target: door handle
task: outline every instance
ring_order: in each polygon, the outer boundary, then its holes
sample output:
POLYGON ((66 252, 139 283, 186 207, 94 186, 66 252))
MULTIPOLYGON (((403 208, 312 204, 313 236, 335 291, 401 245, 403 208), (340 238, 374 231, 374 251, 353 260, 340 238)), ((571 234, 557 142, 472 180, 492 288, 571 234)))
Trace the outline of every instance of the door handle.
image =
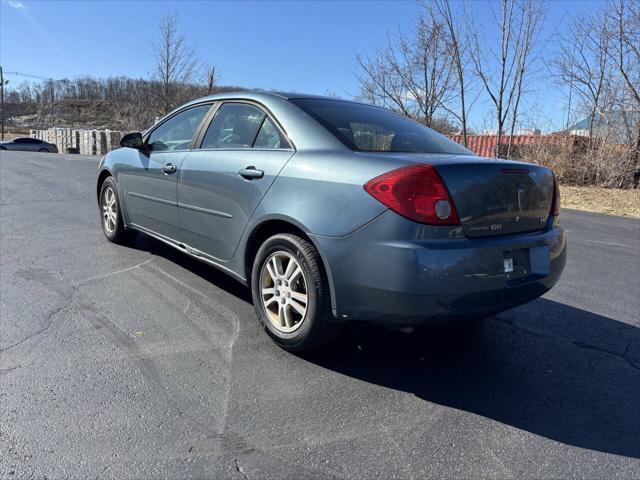
POLYGON ((265 172, 261 170, 257 170, 254 166, 249 166, 245 168, 238 171, 238 174, 243 177, 247 179, 258 179, 263 177, 265 172))
POLYGON ((170 163, 166 163, 162 168, 162 171, 166 174, 171 174, 175 172, 176 172, 177 168, 176 166, 170 163))

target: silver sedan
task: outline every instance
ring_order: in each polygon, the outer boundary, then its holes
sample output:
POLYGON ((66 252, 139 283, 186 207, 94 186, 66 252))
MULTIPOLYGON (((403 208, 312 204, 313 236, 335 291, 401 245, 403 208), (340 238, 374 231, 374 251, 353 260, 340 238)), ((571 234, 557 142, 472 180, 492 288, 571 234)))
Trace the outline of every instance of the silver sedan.
POLYGON ((21 137, 10 140, 0 141, 0 150, 29 151, 59 153, 56 145, 35 138, 25 137, 21 137))

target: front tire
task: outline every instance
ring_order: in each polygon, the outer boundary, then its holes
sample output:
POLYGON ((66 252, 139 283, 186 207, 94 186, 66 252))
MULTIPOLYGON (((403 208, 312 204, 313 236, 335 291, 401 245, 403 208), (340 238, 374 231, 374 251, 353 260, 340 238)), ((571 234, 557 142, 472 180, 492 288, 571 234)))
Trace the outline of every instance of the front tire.
POLYGON ((104 235, 110 242, 121 244, 130 242, 136 237, 136 231, 126 230, 123 222, 121 209, 117 192, 116 184, 113 177, 107 177, 102 183, 100 191, 100 203, 99 201, 101 223, 104 235))
POLYGON ((257 252, 252 269, 251 282, 253 302, 260 323, 276 344, 290 351, 300 352, 317 347, 329 341, 333 336, 337 328, 332 318, 328 284, 319 254, 313 245, 296 235, 287 233, 274 235, 265 241, 257 252))

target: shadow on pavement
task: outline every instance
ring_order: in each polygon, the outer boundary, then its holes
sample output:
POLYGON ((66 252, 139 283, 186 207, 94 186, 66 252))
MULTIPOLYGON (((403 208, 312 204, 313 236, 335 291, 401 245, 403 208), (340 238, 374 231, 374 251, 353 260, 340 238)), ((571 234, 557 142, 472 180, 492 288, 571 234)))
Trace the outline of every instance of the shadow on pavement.
MULTIPOLYGON (((373 325, 359 324, 349 326, 335 342, 320 350, 301 355, 302 359, 339 373, 374 384, 411 393, 427 401, 477 414, 568 445, 619 455, 640 458, 640 329, 625 323, 542 298, 523 306, 478 323, 454 328, 432 328, 410 334, 390 331, 373 325)), ((142 235, 132 247, 165 257, 246 302, 251 303, 250 291, 227 275, 142 235)))
POLYGON ((324 367, 360 380, 411 393, 424 400, 474 413, 565 444, 630 457, 640 457, 640 362, 630 360, 630 348, 640 348, 640 329, 624 323, 545 299, 538 299, 530 304, 470 326, 446 330, 428 330, 409 335, 369 325, 354 326, 327 350, 306 355, 306 359, 324 367), (543 321, 555 321, 555 335, 540 326, 543 321), (620 345, 619 353, 610 347, 620 345), (565 322, 567 329, 557 323, 565 322))
POLYGON ((127 247, 146 252, 164 258, 210 282, 217 287, 227 292, 248 303, 252 303, 251 293, 249 289, 223 272, 215 268, 193 258, 171 247, 144 234, 140 234, 133 243, 127 245, 127 247))

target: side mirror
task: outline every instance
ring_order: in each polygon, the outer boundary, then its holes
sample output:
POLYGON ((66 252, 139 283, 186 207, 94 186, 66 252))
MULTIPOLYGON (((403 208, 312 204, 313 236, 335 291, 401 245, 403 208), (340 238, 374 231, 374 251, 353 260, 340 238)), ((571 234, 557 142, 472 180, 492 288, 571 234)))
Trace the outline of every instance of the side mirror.
POLYGON ((140 150, 144 150, 145 148, 141 132, 135 132, 124 135, 120 141, 120 146, 127 148, 132 148, 140 150))

